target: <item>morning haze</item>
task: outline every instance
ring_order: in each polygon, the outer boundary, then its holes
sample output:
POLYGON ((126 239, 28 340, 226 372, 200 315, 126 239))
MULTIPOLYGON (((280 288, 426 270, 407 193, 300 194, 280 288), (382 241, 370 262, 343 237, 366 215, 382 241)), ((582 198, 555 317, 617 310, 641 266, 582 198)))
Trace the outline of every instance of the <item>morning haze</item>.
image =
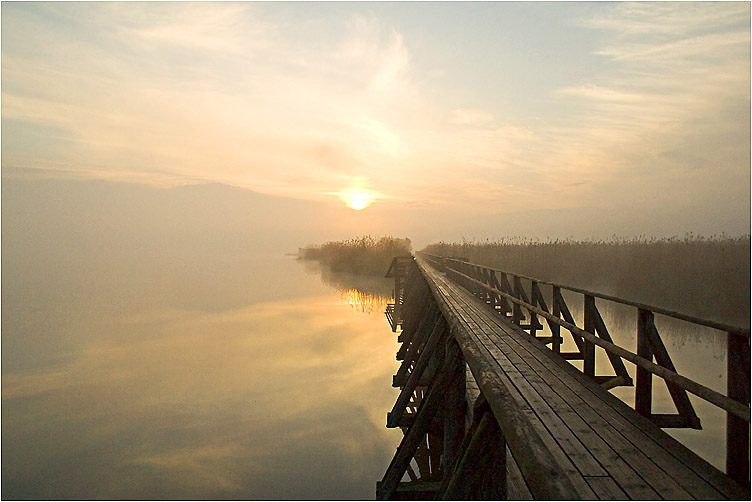
POLYGON ((3 2, 2 13, 2 495, 4 499, 149 498, 176 499, 370 499, 402 435, 384 428, 384 415, 394 402, 395 340, 381 314, 391 290, 385 281, 338 273, 284 256, 306 246, 364 235, 410 237, 414 251, 438 241, 532 239, 746 235, 750 234, 750 3, 503 3, 255 3, 3 2))

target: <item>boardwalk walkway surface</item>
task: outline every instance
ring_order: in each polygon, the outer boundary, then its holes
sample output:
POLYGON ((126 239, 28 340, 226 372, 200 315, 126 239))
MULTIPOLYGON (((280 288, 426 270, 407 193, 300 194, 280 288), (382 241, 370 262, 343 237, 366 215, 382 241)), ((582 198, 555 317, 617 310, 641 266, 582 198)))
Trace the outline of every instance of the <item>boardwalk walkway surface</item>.
POLYGON ((732 499, 749 500, 749 491, 672 438, 649 419, 635 411, 526 332, 419 257, 411 280, 405 285, 405 303, 414 302, 413 319, 404 319, 401 354, 403 364, 394 381, 403 391, 388 418, 388 426, 401 426, 406 434, 382 481, 376 485, 378 499, 419 498, 496 498, 560 500, 571 499, 634 499, 699 500, 732 499), (416 478, 410 463, 414 457, 423 472, 419 482, 400 482, 406 472, 416 478), (474 400, 468 398, 476 382, 481 396, 474 400), (417 453, 422 449, 427 451, 422 462, 417 453), (465 364, 472 374, 466 376, 465 364))

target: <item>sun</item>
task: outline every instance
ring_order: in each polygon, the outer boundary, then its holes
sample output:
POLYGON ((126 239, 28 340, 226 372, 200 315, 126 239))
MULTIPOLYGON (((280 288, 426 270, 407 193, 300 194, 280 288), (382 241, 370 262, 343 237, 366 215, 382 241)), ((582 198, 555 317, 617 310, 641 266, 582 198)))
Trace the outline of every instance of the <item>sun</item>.
POLYGON ((350 189, 348 188, 336 193, 342 201, 350 208, 357 211, 363 210, 373 203, 376 200, 384 197, 383 195, 373 191, 364 189, 350 189))

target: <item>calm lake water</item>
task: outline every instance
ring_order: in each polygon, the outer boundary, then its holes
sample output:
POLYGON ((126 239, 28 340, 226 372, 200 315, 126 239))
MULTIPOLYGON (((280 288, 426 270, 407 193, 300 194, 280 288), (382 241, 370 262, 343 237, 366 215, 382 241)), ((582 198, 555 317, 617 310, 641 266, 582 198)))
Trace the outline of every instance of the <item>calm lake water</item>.
MULTIPOLYGON (((62 247, 31 259, 8 239, 3 250, 2 341, 2 498, 12 499, 370 499, 403 434, 385 427, 385 416, 398 396, 390 381, 398 367, 396 339, 382 313, 392 288, 389 280, 328 273, 316 264, 281 256, 257 257, 234 254, 189 255, 129 254, 97 262, 101 247, 92 246, 87 261, 62 247)), ((725 390, 725 339, 721 333, 656 316, 656 324, 679 372, 721 392, 725 390)), ((704 430, 666 429, 717 467, 724 469, 725 414, 690 394, 704 430)), ((635 351, 636 313, 601 302, 598 306, 616 343, 635 351)), ((653 411, 666 414, 675 411, 661 379, 655 378, 653 411)), ((581 297, 566 297, 575 319, 582 320, 581 297)), ((597 372, 603 375, 609 371, 606 355, 597 348, 597 372)), ((635 388, 615 388, 614 394, 631 404, 635 388)), ((565 336, 564 351, 574 348, 570 338, 565 336)), ((635 366, 625 363, 633 377, 635 366)))
POLYGON ((390 288, 389 281, 322 274, 316 265, 282 257, 247 260, 231 271, 186 268, 180 273, 145 275, 126 268, 99 281, 94 271, 70 279, 70 288, 60 293, 67 280, 45 277, 23 287, 11 276, 3 283, 2 466, 2 497, 6 499, 374 499, 376 481, 381 478, 401 438, 401 431, 385 429, 385 415, 397 397, 390 380, 397 368, 396 339, 382 313, 390 288))

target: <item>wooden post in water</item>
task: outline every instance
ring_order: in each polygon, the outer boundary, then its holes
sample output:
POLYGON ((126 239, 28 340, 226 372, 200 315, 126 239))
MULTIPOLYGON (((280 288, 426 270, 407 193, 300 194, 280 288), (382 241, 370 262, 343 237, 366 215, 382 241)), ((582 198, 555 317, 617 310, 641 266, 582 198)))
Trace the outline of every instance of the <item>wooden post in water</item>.
MULTIPOLYGON (((558 323, 554 323, 550 328, 552 335, 552 350, 557 353, 561 353, 561 343, 560 326, 558 323)), ((559 286, 552 286, 552 314, 558 318, 561 318, 560 306, 556 296, 562 295, 559 286)))
MULTIPOLYGON (((652 413, 652 373, 638 365, 636 368, 635 389, 635 410, 644 416, 650 418, 652 413)), ((649 331, 649 325, 652 321, 653 313, 643 309, 638 309, 637 338, 637 355, 652 362, 653 356, 650 344, 649 331)))
MULTIPOLYGON (((731 413, 727 413, 726 438, 726 473, 732 478, 744 486, 750 487, 750 424, 731 413)), ((727 388, 729 397, 744 404, 749 405, 750 401, 750 338, 732 333, 727 333, 727 388)))
MULTIPOLYGON (((595 298, 590 295, 584 295, 584 330, 596 336, 595 321, 595 298)), ((595 344, 583 338, 584 355, 583 366, 583 373, 588 376, 593 377, 595 376, 595 344)))

